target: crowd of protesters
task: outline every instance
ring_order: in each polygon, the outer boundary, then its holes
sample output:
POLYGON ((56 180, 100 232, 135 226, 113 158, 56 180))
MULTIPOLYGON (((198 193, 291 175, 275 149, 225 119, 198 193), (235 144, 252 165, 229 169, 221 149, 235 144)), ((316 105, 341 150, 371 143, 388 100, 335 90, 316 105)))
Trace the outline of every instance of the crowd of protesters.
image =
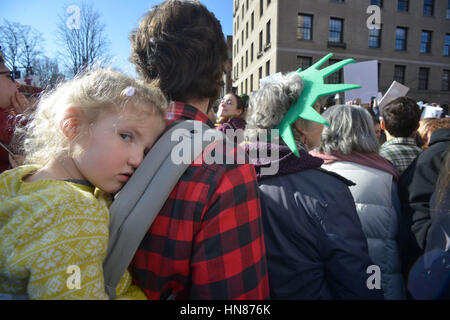
POLYGON ((244 141, 233 151, 236 158, 240 148, 258 157, 248 157, 246 163, 192 163, 181 176, 141 242, 128 269, 116 291, 120 299, 338 299, 343 300, 368 299, 450 299, 450 117, 421 119, 420 105, 409 97, 400 97, 384 106, 382 110, 353 103, 326 107, 319 101, 311 106, 329 125, 300 118, 290 126, 298 150, 297 156, 281 138, 258 141, 260 134, 277 128, 304 91, 304 81, 299 73, 291 72, 267 81, 249 96, 229 92, 220 100, 221 79, 228 58, 226 45, 219 21, 200 2, 168 0, 151 9, 130 36, 131 58, 141 79, 132 79, 110 70, 88 71, 44 94, 33 107, 17 91, 18 86, 0 55, 0 299, 106 299, 102 268, 108 242, 108 207, 116 194, 129 179, 165 128, 186 120, 199 121, 222 132, 244 130, 244 141), (68 265, 78 265, 87 278, 76 289, 65 287, 68 265), (265 174, 264 169, 275 162, 279 170, 274 174, 265 174), (217 116, 212 107, 219 101, 217 116), (277 157, 263 157, 276 151, 277 157))

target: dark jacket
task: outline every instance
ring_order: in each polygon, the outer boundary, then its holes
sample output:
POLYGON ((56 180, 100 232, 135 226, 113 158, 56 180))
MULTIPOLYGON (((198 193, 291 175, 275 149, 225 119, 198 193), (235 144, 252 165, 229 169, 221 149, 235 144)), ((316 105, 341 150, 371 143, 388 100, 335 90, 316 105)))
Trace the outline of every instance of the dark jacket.
POLYGON ((235 130, 238 129, 245 129, 246 123, 246 122, 243 118, 239 117, 232 117, 226 122, 217 127, 216 129, 223 132, 227 132, 225 131, 229 129, 235 130))
POLYGON ((430 212, 430 199, 435 189, 437 180, 446 150, 450 145, 450 129, 446 128, 441 128, 433 132, 430 140, 429 147, 421 153, 418 156, 404 172, 400 178, 399 183, 399 193, 402 206, 402 214, 403 224, 411 227, 401 230, 399 241, 402 245, 402 260, 405 278, 406 278, 412 266, 419 256, 421 256, 426 245, 427 236, 431 225, 430 212))
POLYGON ((431 214, 431 225, 427 237, 425 253, 416 263, 409 274, 409 289, 412 295, 416 299, 439 299, 450 300, 450 189, 447 189, 443 196, 440 204, 436 205, 433 203, 436 197, 436 192, 432 195, 431 208, 435 209, 431 214))
MULTIPOLYGON (((384 299, 382 290, 368 290, 367 281, 371 274, 367 273, 367 268, 373 264, 368 254, 367 242, 363 232, 348 185, 353 184, 342 177, 319 168, 323 160, 311 156, 300 149, 301 158, 297 158, 286 146, 280 146, 279 167, 278 174, 271 176, 263 176, 260 172, 261 167, 266 166, 270 161, 251 159, 256 168, 261 196, 262 215, 268 265, 270 294, 272 299, 384 299)), ((252 145, 247 150, 259 147, 252 145)))

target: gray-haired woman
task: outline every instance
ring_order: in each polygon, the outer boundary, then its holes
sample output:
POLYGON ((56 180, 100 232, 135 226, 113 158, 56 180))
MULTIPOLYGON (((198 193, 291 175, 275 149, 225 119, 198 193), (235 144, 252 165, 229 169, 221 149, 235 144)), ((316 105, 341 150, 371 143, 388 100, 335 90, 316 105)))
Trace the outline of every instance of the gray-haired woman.
POLYGON ((339 176, 321 169, 322 160, 309 155, 304 144, 305 140, 305 132, 309 130, 309 137, 313 140, 313 131, 304 120, 297 120, 293 126, 294 136, 299 145, 300 158, 293 154, 283 141, 277 143, 272 131, 271 142, 257 141, 257 137, 264 136, 267 130, 275 129, 289 110, 297 101, 303 89, 302 77, 297 73, 293 72, 263 85, 260 90, 251 96, 245 134, 248 141, 246 148, 256 169, 261 198, 262 215, 268 267, 271 299, 382 299, 382 290, 369 290, 367 286, 367 268, 373 264, 368 254, 367 242, 362 230, 348 185, 352 183, 339 176), (272 175, 264 174, 264 170, 275 164, 279 167, 279 171, 272 175), (264 153, 272 156, 263 157, 264 153), (259 157, 251 156, 259 153, 259 157), (278 157, 273 156, 278 153, 278 157))
POLYGON ((321 136, 321 144, 317 151, 312 151, 311 154, 324 160, 323 168, 335 172, 356 183, 356 185, 350 187, 361 223, 368 242, 370 258, 381 268, 381 284, 386 299, 406 299, 406 291, 404 281, 402 276, 397 237, 399 231, 400 207, 396 182, 398 178, 398 173, 390 162, 378 155, 379 146, 376 136, 371 115, 363 107, 350 105, 338 105, 332 107, 324 112, 323 116, 331 126, 324 129, 321 136))

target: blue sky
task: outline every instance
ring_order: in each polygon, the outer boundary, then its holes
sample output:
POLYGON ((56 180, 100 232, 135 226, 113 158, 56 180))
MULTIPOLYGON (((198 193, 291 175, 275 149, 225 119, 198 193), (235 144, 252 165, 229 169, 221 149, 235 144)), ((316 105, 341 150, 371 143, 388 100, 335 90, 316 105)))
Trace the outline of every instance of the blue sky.
MULTIPOLYGON (((110 46, 109 55, 113 57, 113 65, 129 75, 134 75, 134 68, 128 61, 130 46, 128 38, 129 32, 136 27, 144 14, 153 6, 162 2, 161 0, 85 0, 89 3, 93 3, 95 9, 100 12, 102 21, 106 26, 106 34, 110 42, 110 46)), ((41 32, 45 40, 44 45, 44 54, 51 58, 57 58, 57 52, 62 50, 56 42, 56 34, 58 19, 58 15, 62 15, 70 5, 78 5, 80 1, 42 0, 15 0, 13 1, 2 1, 0 24, 3 24, 4 19, 31 26, 41 32)), ((204 5, 215 14, 221 23, 225 35, 232 35, 233 29, 233 0, 200 0, 204 5)))

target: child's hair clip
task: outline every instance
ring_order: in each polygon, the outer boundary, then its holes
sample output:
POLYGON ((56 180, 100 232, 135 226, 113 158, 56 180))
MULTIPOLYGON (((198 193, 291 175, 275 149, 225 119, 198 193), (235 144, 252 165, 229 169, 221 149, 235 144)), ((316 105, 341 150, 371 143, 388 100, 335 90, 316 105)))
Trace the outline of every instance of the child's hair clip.
POLYGON ((135 93, 135 88, 133 86, 129 86, 123 90, 122 93, 123 94, 129 97, 132 97, 135 93))

